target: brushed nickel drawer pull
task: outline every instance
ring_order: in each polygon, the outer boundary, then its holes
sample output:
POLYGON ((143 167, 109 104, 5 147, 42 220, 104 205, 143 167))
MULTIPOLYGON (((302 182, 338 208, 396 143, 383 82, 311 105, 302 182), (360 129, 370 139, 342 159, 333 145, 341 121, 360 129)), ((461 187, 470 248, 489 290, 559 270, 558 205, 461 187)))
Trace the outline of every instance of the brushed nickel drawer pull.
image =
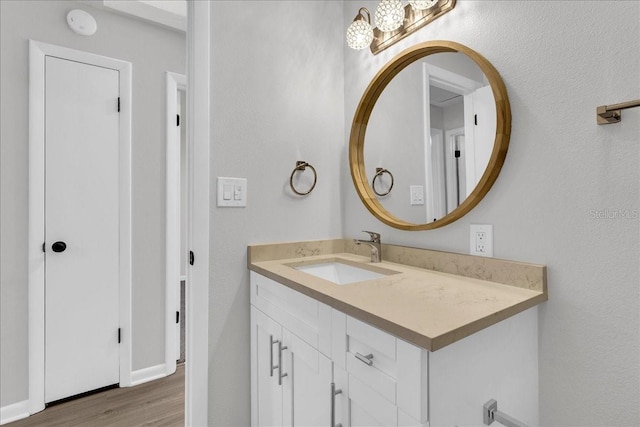
POLYGON ((278 341, 280 340, 275 340, 273 339, 273 335, 270 335, 270 376, 273 377, 273 374, 276 369, 278 369, 278 365, 274 366, 273 363, 273 345, 280 342, 278 341))
POLYGON ((278 343, 278 350, 279 358, 278 356, 279 362, 277 367, 278 369, 278 385, 282 386, 282 380, 283 378, 288 376, 288 374, 282 372, 282 367, 283 363, 282 358, 282 351, 288 349, 288 347, 287 346, 283 346, 281 341, 279 342, 278 343))
POLYGON ((369 366, 371 366, 373 363, 373 354, 363 355, 361 353, 357 352, 356 351, 355 356, 356 358, 369 366))
POLYGON ((330 425, 332 427, 342 427, 341 423, 336 424, 335 421, 336 410, 335 405, 335 396, 342 393, 342 389, 336 389, 335 385, 332 381, 331 386, 331 403, 330 420, 331 418, 330 425))

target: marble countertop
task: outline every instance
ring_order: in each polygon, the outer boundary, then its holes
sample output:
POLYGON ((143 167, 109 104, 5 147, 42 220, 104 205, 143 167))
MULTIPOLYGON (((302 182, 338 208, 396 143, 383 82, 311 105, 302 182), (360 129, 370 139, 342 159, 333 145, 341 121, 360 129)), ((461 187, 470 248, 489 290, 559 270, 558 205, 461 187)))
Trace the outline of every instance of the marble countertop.
POLYGON ((374 264, 349 240, 338 239, 324 241, 248 246, 248 269, 268 277, 358 319, 373 325, 430 351, 435 351, 478 331, 547 300, 546 281, 546 270, 544 266, 383 244, 383 262, 374 264), (319 263, 337 259, 369 269, 382 269, 395 273, 375 279, 343 285, 338 285, 296 269, 292 265, 319 263))

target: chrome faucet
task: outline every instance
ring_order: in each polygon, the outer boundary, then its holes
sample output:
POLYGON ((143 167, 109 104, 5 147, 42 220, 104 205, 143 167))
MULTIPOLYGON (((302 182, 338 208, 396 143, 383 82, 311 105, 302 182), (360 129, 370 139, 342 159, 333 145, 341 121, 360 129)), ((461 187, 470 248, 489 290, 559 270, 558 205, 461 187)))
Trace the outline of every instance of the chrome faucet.
POLYGON ((354 239, 354 243, 357 245, 365 244, 371 247, 371 251, 371 259, 370 257, 372 263, 380 263, 382 259, 381 254, 381 237, 379 233, 368 231, 362 231, 370 235, 370 240, 362 240, 354 239))

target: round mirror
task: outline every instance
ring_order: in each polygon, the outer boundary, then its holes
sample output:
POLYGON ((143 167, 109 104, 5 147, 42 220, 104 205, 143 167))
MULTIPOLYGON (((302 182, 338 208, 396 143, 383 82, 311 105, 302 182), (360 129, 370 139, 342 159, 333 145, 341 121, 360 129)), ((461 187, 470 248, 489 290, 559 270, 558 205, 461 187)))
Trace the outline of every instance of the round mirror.
POLYGON ((368 86, 357 109, 352 126, 349 151, 351 174, 358 194, 371 213, 386 224, 403 230, 424 230, 440 227, 459 219, 475 206, 489 190, 499 173, 505 158, 509 142, 511 123, 510 107, 505 86, 498 72, 484 57, 467 47, 451 41, 433 41, 420 44, 404 51, 382 68, 368 86))

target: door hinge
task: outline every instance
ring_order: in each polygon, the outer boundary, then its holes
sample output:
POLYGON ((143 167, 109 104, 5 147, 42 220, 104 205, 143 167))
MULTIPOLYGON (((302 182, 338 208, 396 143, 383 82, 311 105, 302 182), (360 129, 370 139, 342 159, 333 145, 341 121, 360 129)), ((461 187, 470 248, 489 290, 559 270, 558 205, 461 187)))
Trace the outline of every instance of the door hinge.
POLYGON ((176 122, 176 126, 180 126, 180 115, 178 114, 176 116, 177 118, 176 122))
POLYGON ((194 253, 193 251, 189 251, 189 263, 192 267, 194 264, 194 253))
POLYGON ((180 312, 178 311, 176 311, 176 323, 180 323, 180 312))
POLYGON ((474 116, 474 124, 476 125, 478 124, 477 115, 476 113, 474 116))
POLYGON ((45 252, 46 252, 46 242, 43 242, 42 247, 42 251, 45 252))
POLYGON ((119 112, 121 111, 120 102, 120 97, 118 97, 117 100, 117 111, 119 112))
POLYGON ((459 150, 455 150, 454 153, 454 157, 456 158, 460 158, 461 154, 461 151, 459 150))
POLYGON ((121 328, 118 328, 118 342, 120 345, 121 341, 121 328))

